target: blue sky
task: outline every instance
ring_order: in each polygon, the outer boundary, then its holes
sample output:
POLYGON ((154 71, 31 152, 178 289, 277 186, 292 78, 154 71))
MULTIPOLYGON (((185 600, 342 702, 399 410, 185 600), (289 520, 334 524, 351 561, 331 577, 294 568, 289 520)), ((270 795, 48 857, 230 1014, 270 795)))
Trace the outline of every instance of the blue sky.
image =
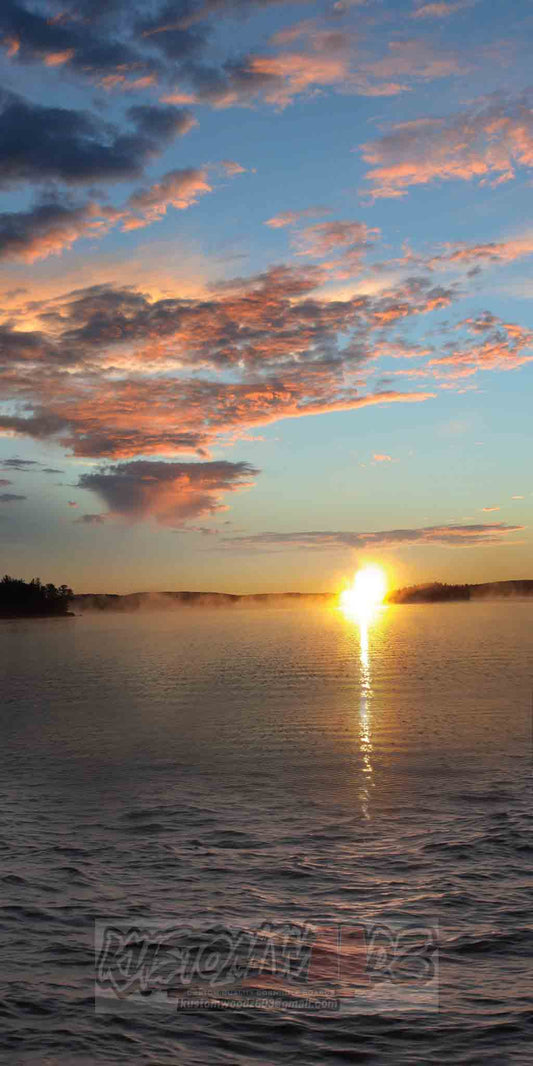
POLYGON ((461 0, 311 4, 203 2, 14 2, 0 12, 2 67, 0 99, 0 257, 2 392, 0 411, 0 534, 4 571, 72 584, 79 591, 187 588, 222 590, 333 589, 364 559, 382 561, 396 583, 431 579, 478 581, 531 575, 531 318, 533 226, 529 221, 533 164, 533 117, 528 58, 533 22, 529 3, 500 8, 484 0, 461 0))

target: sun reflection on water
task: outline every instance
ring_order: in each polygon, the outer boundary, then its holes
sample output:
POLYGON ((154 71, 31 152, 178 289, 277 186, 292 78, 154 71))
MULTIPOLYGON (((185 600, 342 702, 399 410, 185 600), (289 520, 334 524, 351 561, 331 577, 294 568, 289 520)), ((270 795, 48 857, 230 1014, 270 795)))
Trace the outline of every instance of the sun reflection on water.
POLYGON ((386 589, 385 577, 378 568, 368 568, 357 575, 352 586, 341 595, 340 608, 347 622, 357 628, 359 641, 359 746, 362 759, 363 781, 360 792, 362 809, 365 818, 370 818, 371 791, 375 787, 373 761, 372 714, 373 690, 371 652, 371 635, 386 608, 382 604, 386 589))

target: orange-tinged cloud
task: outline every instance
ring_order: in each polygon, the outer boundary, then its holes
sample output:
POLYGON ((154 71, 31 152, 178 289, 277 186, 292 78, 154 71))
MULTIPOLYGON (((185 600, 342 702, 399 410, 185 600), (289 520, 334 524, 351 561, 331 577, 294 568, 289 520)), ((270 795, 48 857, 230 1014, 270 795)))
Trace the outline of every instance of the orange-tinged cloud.
POLYGON ((215 442, 279 420, 375 405, 424 402, 434 396, 434 391, 414 392, 398 389, 363 390, 360 369, 373 355, 372 334, 383 327, 384 318, 422 314, 434 301, 433 289, 419 283, 396 292, 344 300, 324 301, 310 295, 321 277, 314 267, 302 269, 277 268, 250 279, 235 279, 198 299, 169 297, 153 301, 135 289, 94 286, 53 302, 53 313, 44 306, 46 330, 0 329, 0 358, 4 361, 4 392, 27 413, 6 413, 0 420, 3 431, 25 433, 40 439, 56 438, 79 455, 126 457, 138 454, 206 453, 215 442), (338 348, 338 332, 346 336, 355 330, 354 340, 338 348), (211 377, 194 377, 200 369, 211 377), (224 380, 230 369, 234 380, 224 380))
POLYGON ((437 0, 433 2, 424 3, 423 0, 411 13, 410 18, 420 20, 448 18, 458 12, 470 8, 475 0, 437 0))
POLYGON ((100 239, 118 224, 125 231, 143 228, 163 218, 169 206, 179 210, 185 210, 196 204, 201 196, 213 191, 206 168, 184 168, 168 172, 157 182, 132 194, 124 205, 116 208, 91 201, 80 204, 54 199, 38 203, 27 211, 0 214, 0 259, 18 259, 29 263, 59 254, 81 239, 100 239))
POLYGON ((158 182, 145 189, 138 191, 129 198, 128 206, 130 213, 123 222, 122 229, 129 230, 144 226, 163 217, 170 206, 182 211, 197 203, 199 196, 213 191, 206 169, 189 168, 169 172, 158 182))
POLYGON ((283 228, 294 225, 303 219, 317 217, 330 213, 330 209, 323 207, 311 207, 298 210, 289 210, 272 217, 265 221, 265 225, 275 229, 283 228))
POLYGON ((74 49, 68 49, 61 52, 51 52, 46 55, 45 60, 45 65, 49 67, 56 67, 61 66, 73 58, 74 54, 74 49))
POLYGON ((179 526, 193 519, 226 509, 221 497, 226 493, 249 487, 260 471, 243 462, 233 463, 225 461, 183 463, 140 460, 111 466, 80 476, 79 487, 93 491, 108 505, 110 514, 136 520, 152 517, 162 525, 179 526))
POLYGON ((447 345, 450 350, 447 354, 429 360, 428 365, 435 373, 455 378, 472 376, 479 371, 512 370, 533 361, 533 332, 514 323, 506 323, 490 313, 486 313, 474 319, 468 319, 462 325, 466 327, 471 336, 468 341, 459 345, 447 345))
POLYGON ((450 303, 454 293, 418 276, 372 294, 325 299, 315 293, 324 278, 321 270, 312 266, 278 267, 249 278, 235 278, 197 295, 180 296, 167 292, 157 299, 131 286, 94 285, 41 304, 33 328, 5 324, 0 330, 3 393, 10 405, 0 419, 2 431, 58 441, 76 455, 113 459, 147 455, 199 455, 206 459, 215 445, 230 443, 277 421, 395 403, 423 403, 433 398, 437 391, 483 368, 507 369, 528 360, 529 334, 514 324, 504 323, 487 313, 459 324, 464 340, 447 341, 435 352, 434 346, 410 345, 398 337, 398 324, 450 303), (369 386, 378 359, 418 356, 422 364, 404 377, 437 375, 437 384, 414 392, 406 387, 393 388, 394 370, 369 386))
MULTIPOLYGON (((136 77, 132 77, 125 73, 121 72, 104 76, 98 83, 98 87, 107 91, 118 90, 125 92, 139 92, 145 89, 151 88, 157 84, 157 76, 153 74, 136 77)), ((178 100, 162 97, 162 102, 177 104, 178 100)), ((183 104, 193 102, 193 99, 184 99, 179 102, 183 104)))
POLYGON ((492 524, 446 525, 417 528, 398 529, 370 532, 336 531, 265 532, 257 534, 225 538, 227 543, 263 550, 271 548, 298 548, 320 550, 384 549, 436 544, 462 548, 500 542, 509 535, 523 530, 523 526, 494 523, 492 524))
POLYGON ((363 158, 371 166, 366 175, 373 198, 404 196, 411 186, 427 184, 436 180, 456 180, 500 183, 514 179, 518 167, 533 167, 533 113, 528 95, 516 97, 502 96, 484 97, 476 107, 441 118, 423 118, 397 124, 380 138, 363 146, 363 158))

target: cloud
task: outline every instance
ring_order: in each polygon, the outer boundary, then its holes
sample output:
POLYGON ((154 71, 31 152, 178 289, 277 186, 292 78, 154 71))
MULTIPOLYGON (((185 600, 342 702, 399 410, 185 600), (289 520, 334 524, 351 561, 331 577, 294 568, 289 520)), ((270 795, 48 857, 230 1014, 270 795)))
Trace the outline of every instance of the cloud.
POLYGON ((134 229, 159 219, 165 215, 168 206, 183 210, 198 202, 198 197, 213 190, 209 183, 206 169, 187 168, 173 170, 164 175, 160 181, 143 190, 138 191, 129 198, 128 206, 135 214, 123 223, 123 229, 134 229))
POLYGON ((97 0, 64 0, 48 3, 42 11, 34 6, 30 8, 18 0, 4 0, 0 9, 0 36, 8 57, 15 64, 43 63, 47 68, 66 69, 69 75, 88 79, 105 91, 136 91, 170 80, 190 78, 192 66, 199 65, 223 16, 232 17, 269 6, 277 0, 167 0, 146 4, 124 0, 111 0, 105 4, 97 0))
POLYGON ((0 493, 0 503, 9 503, 28 499, 23 495, 19 495, 7 492, 3 492, 5 493, 0 493))
POLYGON ((294 210, 283 212, 266 220, 264 224, 271 228, 276 229, 294 225, 301 220, 308 218, 319 217, 330 213, 330 209, 323 207, 312 207, 299 210, 294 210))
POLYGON ((225 509, 221 499, 223 494, 249 487, 259 471, 245 462, 218 461, 201 463, 177 463, 139 460, 131 463, 119 464, 87 474, 81 474, 78 487, 95 491, 104 501, 112 514, 119 515, 133 520, 152 516, 163 525, 180 525, 191 519, 225 509))
POLYGON ((358 254, 368 247, 370 241, 380 235, 377 228, 370 229, 364 222, 339 220, 317 223, 305 227, 299 231, 295 239, 300 254, 314 257, 319 259, 340 250, 358 254))
POLYGON ((484 512, 492 512, 499 511, 501 507, 497 506, 491 506, 487 507, 483 507, 482 510, 484 512))
POLYGON ((286 533, 267 532, 251 535, 225 538, 225 542, 266 549, 273 547, 281 548, 286 547, 327 550, 408 547, 412 545, 429 545, 440 544, 459 547, 477 546, 498 542, 509 534, 523 530, 524 526, 514 526, 503 523, 494 524, 448 525, 408 529, 401 529, 373 532, 327 531, 290 532, 286 533))
POLYGON ((27 262, 33 262, 71 247, 73 243, 82 237, 90 238, 99 237, 108 231, 113 213, 108 210, 103 212, 96 204, 91 202, 81 206, 73 206, 54 200, 39 203, 27 211, 0 214, 0 260, 20 259, 27 262))
MULTIPOLYGON (((391 95, 408 90, 414 82, 457 73, 461 68, 454 53, 434 51, 427 42, 404 40, 388 42, 384 51, 381 34, 362 43, 361 27, 340 29, 329 15, 306 19, 275 34, 264 49, 223 59, 218 64, 210 59, 214 52, 212 45, 222 19, 265 7, 279 0, 168 0, 148 6, 117 0, 110 4, 76 4, 71 0, 64 0, 57 15, 29 8, 16 0, 5 0, 0 11, 0 36, 11 64, 41 63, 48 68, 91 81, 101 92, 134 93, 160 87, 163 101, 181 104, 199 102, 215 107, 252 106, 257 100, 281 109, 298 97, 311 96, 326 89, 375 96, 391 95)), ((333 4, 333 16, 344 13, 353 3, 333 4)), ((233 26, 227 39, 234 41, 233 26)))
POLYGON ((349 76, 350 63, 346 37, 341 34, 325 34, 313 37, 309 49, 298 51, 280 51, 268 54, 250 53, 239 59, 230 59, 218 68, 191 62, 189 69, 195 101, 210 104, 218 109, 233 106, 249 106, 260 97, 265 103, 284 109, 296 97, 323 87, 341 86, 349 76))
POLYGON ((295 268, 279 267, 248 278, 237 278, 216 287, 199 299, 171 297, 155 300, 136 290, 102 285, 79 290, 41 309, 48 330, 26 331, 6 328, 0 332, 0 359, 4 364, 4 391, 12 406, 0 415, 0 426, 5 432, 24 434, 40 440, 54 439, 78 455, 127 459, 135 455, 195 453, 206 459, 213 444, 246 435, 250 429, 286 418, 304 417, 365 406, 423 402, 435 396, 435 392, 366 387, 361 370, 375 358, 377 340, 382 339, 384 330, 450 302, 452 292, 418 278, 372 296, 333 300, 318 298, 312 293, 323 276, 314 266, 295 268))
POLYGON ((240 175, 247 172, 247 168, 235 161, 231 160, 221 160, 220 166, 222 167, 227 176, 231 177, 240 175))
POLYGON ((250 52, 243 56, 226 60, 219 68, 194 60, 187 65, 186 77, 191 93, 180 87, 162 98, 168 100, 206 103, 218 109, 236 106, 251 106, 259 100, 281 109, 302 97, 314 95, 327 89, 366 96, 392 96, 409 90, 413 84, 464 73, 467 65, 453 50, 436 50, 428 43, 420 39, 394 40, 384 43, 380 37, 362 47, 362 35, 355 30, 333 28, 328 20, 309 19, 270 38, 270 51, 250 52))
POLYGON ((42 182, 52 179, 75 185, 101 180, 118 181, 136 177, 142 173, 144 166, 177 137, 187 132, 195 122, 190 112, 169 106, 149 105, 130 107, 127 112, 129 128, 124 131, 88 112, 35 104, 13 93, 0 89, 0 137, 2 145, 0 160, 0 185, 9 186, 24 181, 42 182))
POLYGON ((67 503, 69 507, 76 508, 79 506, 77 502, 76 501, 72 501, 68 500, 67 503))
POLYGON ((460 265, 471 267, 489 266, 496 263, 509 263, 533 255, 533 234, 526 234, 525 236, 509 238, 501 241, 493 241, 470 244, 463 242, 451 242, 441 245, 438 253, 420 260, 426 268, 432 269, 460 265))
POLYGON ((497 94, 484 97, 473 108, 441 118, 423 118, 397 124, 385 135, 363 146, 363 159, 372 166, 366 175, 373 198, 404 196, 409 188, 416 185, 424 185, 436 180, 478 180, 482 183, 496 184, 514 179, 518 167, 533 167, 533 116, 530 93, 517 96, 497 94))
POLYGON ((307 256, 326 261, 322 265, 324 269, 335 271, 337 277, 345 278, 351 276, 355 271, 360 269, 363 257, 380 233, 379 229, 368 227, 365 223, 357 221, 338 220, 316 223, 303 227, 295 232, 292 242, 299 256, 307 256))
POLYGON ((74 524, 97 525, 103 525, 109 516, 101 513, 86 513, 74 520, 74 524))
POLYGON ((429 360, 428 367, 434 369, 437 373, 453 379, 471 377, 479 371, 513 370, 533 360, 533 332, 514 323, 506 323, 488 311, 474 318, 465 320, 460 325, 465 327, 471 338, 460 344, 448 343, 444 345, 445 354, 429 360))
POLYGON ((20 471, 24 471, 31 467, 40 465, 38 461, 23 459, 16 457, 0 460, 0 467, 6 469, 11 469, 20 471))
POLYGON ((8 486, 12 484, 12 480, 4 478, 0 478, 0 487, 4 487, 8 486))
POLYGON ((12 58, 19 62, 42 62, 49 66, 66 65, 81 73, 102 73, 115 70, 121 66, 127 67, 138 62, 140 58, 138 51, 130 44, 110 34, 108 25, 106 33, 98 30, 98 14, 93 4, 90 22, 81 16, 80 8, 76 11, 73 4, 70 14, 68 2, 64 5, 62 15, 56 18, 50 16, 50 12, 40 13, 12 0, 4 0, 0 13, 0 27, 12 58))
POLYGON ((413 38, 404 40, 393 40, 388 43, 384 55, 358 63, 357 70, 360 77, 367 78, 359 83, 358 89, 364 95, 393 95, 405 91, 416 81, 427 82, 464 73, 468 64, 454 51, 436 50, 426 40, 413 38))
POLYGON ((476 0, 444 0, 437 0, 437 2, 425 2, 422 0, 417 4, 409 16, 413 19, 438 19, 447 18, 458 12, 472 7, 476 0))
MULTIPOLYGON (((73 74, 90 78, 104 88, 134 89, 155 83, 168 66, 176 67, 177 62, 185 63, 205 46, 208 34, 203 27, 178 26, 163 33, 166 12, 173 11, 174 22, 179 15, 182 23, 186 21, 185 5, 179 3, 153 7, 148 18, 145 5, 140 18, 139 5, 125 2, 77 4, 64 0, 57 16, 50 16, 50 9, 42 13, 14 0, 4 0, 0 13, 0 28, 11 59, 18 63, 42 63, 49 67, 64 66, 73 74)), ((198 14, 203 5, 194 5, 198 14)))
POLYGON ((18 260, 32 262, 68 250, 79 238, 98 239, 106 235, 117 224, 125 231, 142 228, 163 218, 169 205, 181 211, 197 203, 199 197, 214 190, 209 182, 207 168, 182 168, 165 173, 159 181, 146 188, 136 190, 122 207, 115 207, 92 200, 82 204, 76 204, 55 195, 39 201, 30 210, 0 214, 0 260, 18 260))
POLYGON ((387 462, 392 462, 392 458, 390 455, 381 453, 373 453, 373 461, 378 463, 387 462))

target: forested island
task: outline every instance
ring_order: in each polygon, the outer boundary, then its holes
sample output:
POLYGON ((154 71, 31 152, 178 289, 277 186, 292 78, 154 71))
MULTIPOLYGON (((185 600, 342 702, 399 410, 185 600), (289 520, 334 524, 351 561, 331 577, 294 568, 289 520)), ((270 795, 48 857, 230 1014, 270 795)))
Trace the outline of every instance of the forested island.
POLYGON ((425 584, 410 586, 391 591, 388 595, 386 602, 393 604, 411 604, 477 600, 491 598, 513 598, 533 595, 533 580, 527 580, 523 579, 475 584, 451 584, 436 582, 425 584))
POLYGON ((61 616, 67 616, 72 613, 69 609, 73 599, 73 592, 66 584, 57 587, 53 584, 43 584, 38 577, 28 582, 5 575, 0 582, 0 618, 19 618, 61 616))

